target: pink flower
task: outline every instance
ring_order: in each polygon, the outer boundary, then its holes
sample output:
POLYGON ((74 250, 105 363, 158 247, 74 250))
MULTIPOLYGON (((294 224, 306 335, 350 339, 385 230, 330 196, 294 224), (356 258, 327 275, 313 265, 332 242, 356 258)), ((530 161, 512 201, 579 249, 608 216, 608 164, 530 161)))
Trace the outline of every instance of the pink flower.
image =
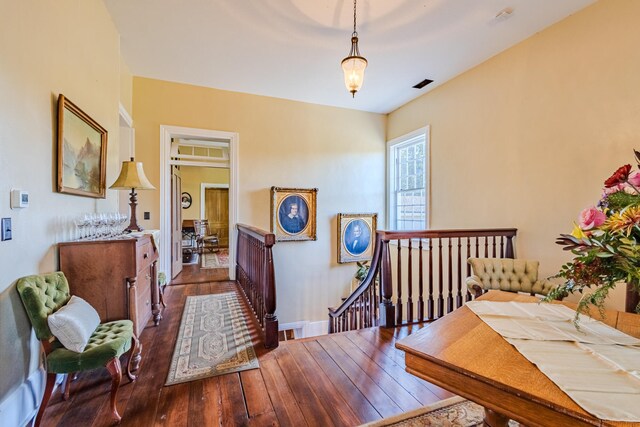
POLYGON ((640 186, 640 171, 634 171, 634 172, 630 174, 627 180, 632 185, 637 187, 640 186))
POLYGON ((603 224, 606 220, 606 215, 602 212, 596 208, 592 206, 583 210, 580 214, 578 220, 579 225, 582 230, 589 230, 595 227, 598 227, 603 224))
POLYGON ((620 191, 624 191, 625 185, 626 184, 619 184, 617 185, 609 188, 605 187, 603 190, 603 194, 606 195, 604 196, 616 193, 620 191))

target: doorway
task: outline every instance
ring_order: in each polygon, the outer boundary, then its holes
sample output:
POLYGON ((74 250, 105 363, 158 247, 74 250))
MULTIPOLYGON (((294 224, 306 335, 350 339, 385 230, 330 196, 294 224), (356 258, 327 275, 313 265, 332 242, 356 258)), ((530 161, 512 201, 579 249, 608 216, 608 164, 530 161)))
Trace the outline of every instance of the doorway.
MULTIPOLYGON (((162 125, 160 135, 160 163, 161 178, 160 193, 160 219, 162 236, 160 246, 160 261, 159 270, 165 272, 167 277, 175 276, 172 264, 172 256, 176 251, 177 233, 172 233, 172 223, 176 225, 172 211, 173 204, 171 194, 177 190, 172 187, 172 167, 179 166, 182 170, 182 185, 185 181, 184 168, 189 167, 228 168, 228 183, 225 183, 227 194, 226 201, 227 210, 226 227, 220 224, 221 233, 225 236, 228 247, 229 263, 228 275, 231 280, 235 280, 235 226, 237 222, 238 164, 238 149, 239 137, 237 133, 162 125), (184 149, 178 152, 177 146, 186 147, 194 147, 191 151, 184 149)), ((200 218, 205 218, 206 210, 203 203, 199 203, 200 218)), ((193 198, 199 197, 198 190, 194 189, 190 195, 193 198)), ((180 213, 184 218, 184 210, 180 213)))

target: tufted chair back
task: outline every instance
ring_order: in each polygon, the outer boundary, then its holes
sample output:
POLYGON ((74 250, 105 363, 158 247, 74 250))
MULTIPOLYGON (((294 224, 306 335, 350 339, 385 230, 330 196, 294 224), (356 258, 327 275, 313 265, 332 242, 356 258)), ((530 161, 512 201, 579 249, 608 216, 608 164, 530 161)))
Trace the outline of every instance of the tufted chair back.
POLYGON ((47 316, 65 305, 70 298, 70 294, 68 282, 62 271, 47 274, 26 276, 18 280, 16 286, 24 305, 32 325, 39 340, 46 340, 51 339, 52 335, 47 322, 47 316))
POLYGON ((473 275, 467 278, 466 282, 471 292, 477 296, 481 295, 484 290, 500 290, 512 292, 525 292, 533 295, 537 294, 546 295, 553 286, 546 280, 538 280, 538 270, 539 262, 534 260, 502 258, 469 258, 468 261, 472 268, 473 275))

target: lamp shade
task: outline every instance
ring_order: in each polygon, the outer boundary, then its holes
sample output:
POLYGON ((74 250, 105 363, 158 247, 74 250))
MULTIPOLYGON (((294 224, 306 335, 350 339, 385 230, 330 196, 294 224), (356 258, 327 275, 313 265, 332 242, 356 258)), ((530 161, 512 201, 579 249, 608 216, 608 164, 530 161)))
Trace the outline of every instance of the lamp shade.
POLYGON ((146 177, 143 170, 143 166, 141 162, 135 162, 133 158, 129 161, 123 161, 121 170, 117 180, 108 188, 117 190, 128 189, 140 189, 153 190, 155 188, 146 177))
POLYGON ((364 57, 358 56, 349 56, 344 59, 341 64, 344 74, 345 85, 349 91, 353 95, 358 91, 359 91, 363 83, 365 69, 367 65, 367 61, 364 57))

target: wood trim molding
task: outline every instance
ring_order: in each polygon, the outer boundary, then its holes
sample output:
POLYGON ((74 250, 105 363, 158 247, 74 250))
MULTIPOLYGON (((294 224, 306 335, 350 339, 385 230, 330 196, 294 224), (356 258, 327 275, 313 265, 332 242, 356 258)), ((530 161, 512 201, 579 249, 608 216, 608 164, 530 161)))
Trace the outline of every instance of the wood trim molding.
MULTIPOLYGON (((240 139, 238 133, 204 129, 182 127, 165 125, 160 125, 160 227, 162 237, 160 241, 161 252, 159 270, 166 273, 170 278, 171 260, 171 208, 170 203, 171 191, 171 178, 170 167, 172 163, 170 158, 171 144, 171 138, 191 138, 207 140, 223 140, 228 142, 230 156, 229 163, 230 167, 229 188, 229 222, 230 230, 234 230, 238 221, 239 163, 239 145, 240 139)), ((235 280, 235 270, 236 250, 236 238, 235 233, 230 233, 229 240, 229 276, 231 280, 235 280)))

